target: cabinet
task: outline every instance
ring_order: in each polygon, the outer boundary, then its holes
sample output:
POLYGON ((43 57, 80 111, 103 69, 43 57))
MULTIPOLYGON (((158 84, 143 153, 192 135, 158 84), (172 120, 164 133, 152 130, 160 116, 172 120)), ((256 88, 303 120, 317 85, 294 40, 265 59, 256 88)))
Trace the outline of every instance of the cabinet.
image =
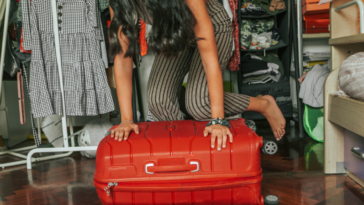
MULTIPOLYGON (((354 159, 352 155, 351 150, 354 146, 363 147, 364 143, 364 102, 348 98, 333 95, 338 89, 338 82, 339 69, 344 60, 350 56, 358 52, 364 52, 364 32, 360 33, 357 28, 358 10, 358 6, 354 2, 360 3, 363 9, 363 1, 340 0, 336 0, 331 3, 330 10, 330 17, 331 37, 329 41, 331 48, 332 70, 326 80, 325 87, 324 125, 325 129, 325 159, 324 170, 326 174, 335 174, 346 173, 359 184, 364 186, 363 176, 357 173, 364 173, 364 168, 362 160, 354 159), (352 166, 352 162, 360 164, 352 166), (343 9, 336 9, 341 7, 343 9)), ((364 14, 364 11, 359 12, 364 14)))
MULTIPOLYGON (((241 12, 241 1, 239 0, 238 13, 238 22, 240 26, 242 19, 257 19, 270 18, 274 17, 275 21, 275 25, 278 29, 280 37, 279 43, 275 45, 265 49, 254 50, 250 49, 246 49, 241 48, 241 32, 239 32, 240 53, 241 57, 248 53, 260 53, 264 55, 268 52, 273 52, 277 54, 284 67, 284 75, 280 78, 279 82, 262 84, 247 84, 242 82, 243 77, 241 72, 244 68, 242 64, 240 65, 240 69, 238 73, 238 81, 239 93, 248 95, 254 97, 258 95, 271 95, 276 98, 279 97, 291 97, 290 90, 290 70, 291 64, 292 42, 292 27, 291 25, 292 21, 291 17, 292 7, 292 0, 285 0, 286 8, 280 11, 275 15, 257 16, 259 17, 244 16, 241 12)), ((289 118, 293 116, 293 111, 292 100, 288 101, 280 102, 277 103, 279 107, 282 111, 284 117, 289 118)), ((256 120, 265 119, 261 114, 254 112, 244 112, 243 115, 244 118, 252 120, 256 120)))

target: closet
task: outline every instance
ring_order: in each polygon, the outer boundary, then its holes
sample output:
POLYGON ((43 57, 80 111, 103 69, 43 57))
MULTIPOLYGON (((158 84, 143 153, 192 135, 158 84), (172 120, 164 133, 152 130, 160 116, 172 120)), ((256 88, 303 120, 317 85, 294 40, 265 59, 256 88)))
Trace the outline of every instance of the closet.
POLYGON ((350 0, 336 0, 331 3, 330 11, 331 17, 331 36, 329 43, 331 47, 332 65, 332 71, 326 80, 325 89, 325 114, 324 118, 325 132, 325 167, 324 172, 327 174, 341 174, 345 173, 364 188, 364 171, 363 150, 360 148, 364 147, 364 102, 348 98, 337 96, 334 94, 338 89, 338 77, 341 64, 350 56, 358 52, 364 52, 364 6, 362 1, 358 0, 354 1, 350 0), (357 26, 358 17, 360 16, 360 32, 357 26))
MULTIPOLYGON (((238 18, 240 33, 239 37, 240 47, 240 55, 242 60, 245 55, 249 53, 261 56, 265 56, 273 54, 277 55, 283 66, 284 72, 278 82, 261 83, 257 84, 247 83, 242 83, 247 79, 243 76, 244 64, 241 62, 239 71, 238 72, 238 81, 239 93, 255 97, 259 95, 272 95, 276 100, 279 107, 282 111, 284 117, 289 118, 293 117, 293 112, 291 94, 291 88, 289 80, 290 76, 291 57, 292 47, 292 25, 291 12, 293 12, 292 0, 284 0, 286 8, 280 10, 274 15, 252 16, 243 14, 241 10, 243 1, 239 0, 238 18), (254 49, 242 47, 242 36, 244 39, 244 31, 242 31, 242 21, 249 20, 261 20, 264 19, 274 19, 274 25, 277 29, 280 39, 276 45, 272 45, 268 48, 261 48, 254 49), (284 99, 281 101, 276 99, 284 99)), ((250 120, 256 120, 265 119, 263 115, 255 112, 244 112, 243 117, 250 120)))

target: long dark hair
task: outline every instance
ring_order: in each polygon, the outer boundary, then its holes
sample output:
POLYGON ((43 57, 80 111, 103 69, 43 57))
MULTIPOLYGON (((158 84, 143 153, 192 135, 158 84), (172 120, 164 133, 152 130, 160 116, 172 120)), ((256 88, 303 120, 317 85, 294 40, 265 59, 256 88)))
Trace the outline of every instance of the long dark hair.
POLYGON ((186 49, 190 43, 196 40, 193 28, 196 23, 195 19, 185 0, 110 0, 109 2, 114 14, 109 30, 110 48, 110 57, 113 58, 121 52, 125 52, 125 56, 130 57, 136 55, 139 51, 137 40, 138 32, 136 25, 136 17, 145 19, 145 20, 153 23, 148 40, 148 45, 156 54, 163 54, 167 56, 177 56, 182 51, 186 49), (120 26, 122 26, 121 32, 129 39, 128 51, 122 51, 118 37, 119 33, 118 34, 120 26))

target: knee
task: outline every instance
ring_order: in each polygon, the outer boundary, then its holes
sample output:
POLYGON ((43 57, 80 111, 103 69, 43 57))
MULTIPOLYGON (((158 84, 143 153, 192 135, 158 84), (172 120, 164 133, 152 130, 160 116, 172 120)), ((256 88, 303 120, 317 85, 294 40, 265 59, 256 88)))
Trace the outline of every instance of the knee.
POLYGON ((205 103, 206 99, 203 97, 199 97, 198 99, 195 97, 188 97, 188 94, 186 97, 186 110, 191 117, 196 120, 198 120, 209 119, 211 115, 209 106, 205 103))

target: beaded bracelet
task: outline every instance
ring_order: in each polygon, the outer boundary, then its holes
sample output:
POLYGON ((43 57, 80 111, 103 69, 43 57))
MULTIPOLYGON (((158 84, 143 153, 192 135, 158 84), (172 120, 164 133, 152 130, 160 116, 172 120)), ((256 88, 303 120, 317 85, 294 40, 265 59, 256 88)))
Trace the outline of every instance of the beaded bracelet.
POLYGON ((215 118, 217 119, 213 119, 205 126, 207 127, 213 125, 219 124, 223 126, 225 126, 229 128, 230 123, 228 123, 230 122, 222 118, 215 118))

